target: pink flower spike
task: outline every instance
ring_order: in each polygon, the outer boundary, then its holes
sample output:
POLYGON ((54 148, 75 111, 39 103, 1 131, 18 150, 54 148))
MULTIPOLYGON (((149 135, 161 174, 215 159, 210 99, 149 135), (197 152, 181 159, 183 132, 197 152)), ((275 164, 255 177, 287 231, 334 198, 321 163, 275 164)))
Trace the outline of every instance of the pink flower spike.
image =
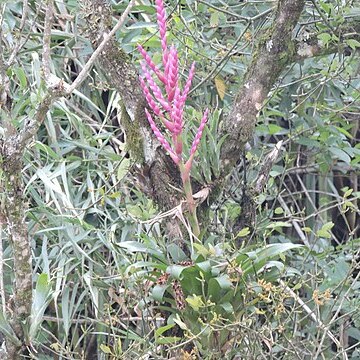
POLYGON ((150 92, 148 87, 147 87, 143 78, 139 76, 140 84, 148 104, 155 114, 155 115, 159 116, 161 115, 161 111, 160 109, 154 100, 150 92))
POLYGON ((166 30, 166 14, 164 6, 163 0, 157 0, 155 1, 157 13, 157 20, 159 28, 160 33, 161 45, 164 56, 165 54, 167 49, 166 30))
POLYGON ((167 101, 165 100, 159 87, 155 82, 150 73, 146 67, 145 63, 141 62, 141 66, 144 74, 148 84, 154 95, 154 96, 167 112, 171 111, 171 107, 167 101))
POLYGON ((179 74, 178 63, 178 56, 177 51, 173 45, 170 50, 169 55, 166 74, 167 80, 166 91, 167 91, 169 103, 170 102, 172 101, 175 94, 175 90, 178 86, 178 78, 179 74))
POLYGON ((174 131, 175 126, 172 122, 167 120, 163 118, 161 118, 162 121, 165 126, 170 132, 171 133, 175 132, 174 131))
POLYGON ((163 54, 163 58, 164 72, 164 76, 166 81, 165 82, 165 86, 167 87, 169 75, 169 67, 171 60, 172 53, 170 52, 168 53, 167 51, 166 56, 166 60, 164 60, 164 52, 163 54))
POLYGON ((150 114, 146 108, 145 112, 151 128, 153 131, 158 140, 164 148, 169 154, 172 159, 175 163, 176 164, 178 164, 180 160, 179 158, 172 149, 169 143, 168 142, 157 127, 150 114))
POLYGON ((190 156, 194 155, 197 149, 199 143, 201 139, 204 128, 206 124, 209 111, 207 108, 205 111, 199 127, 196 134, 195 138, 194 138, 190 152, 190 156))
POLYGON ((165 84, 166 84, 166 80, 165 80, 164 76, 154 63, 149 55, 143 47, 139 44, 138 45, 138 49, 144 59, 146 63, 149 67, 156 75, 159 79, 159 80, 165 84))
POLYGON ((178 135, 181 133, 183 125, 183 109, 181 100, 181 96, 180 89, 176 87, 173 101, 173 105, 171 113, 171 118, 174 123, 175 127, 173 133, 174 135, 178 135))
POLYGON ((177 137, 174 144, 175 148, 175 152, 179 157, 180 158, 182 157, 183 145, 181 136, 177 137))
POLYGON ((194 154, 192 154, 186 162, 184 166, 185 167, 185 171, 184 176, 187 177, 189 176, 191 169, 194 156, 194 154))
POLYGON ((168 83, 171 88, 175 88, 177 86, 178 78, 178 54, 176 49, 175 46, 172 46, 170 50, 170 53, 172 53, 171 60, 172 60, 169 64, 169 76, 168 83))
POLYGON ((195 72, 195 62, 193 62, 190 69, 188 78, 185 84, 182 95, 182 100, 184 104, 186 100, 186 99, 191 87, 193 76, 194 78, 195 72))

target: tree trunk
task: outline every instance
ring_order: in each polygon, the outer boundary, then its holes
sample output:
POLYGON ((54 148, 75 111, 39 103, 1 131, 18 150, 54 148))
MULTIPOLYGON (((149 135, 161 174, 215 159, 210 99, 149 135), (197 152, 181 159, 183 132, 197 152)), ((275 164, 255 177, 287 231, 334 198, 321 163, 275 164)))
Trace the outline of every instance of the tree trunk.
POLYGON ((13 269, 15 278, 13 296, 9 302, 8 317, 9 322, 15 334, 22 344, 16 344, 9 338, 6 339, 7 354, 7 359, 19 359, 21 355, 26 353, 26 341, 23 329, 23 324, 27 321, 31 313, 32 297, 32 273, 31 250, 25 218, 25 201, 23 191, 22 172, 22 154, 18 150, 15 136, 13 144, 10 139, 4 143, 1 150, 2 160, 2 168, 1 191, 2 195, 1 214, 1 219, 5 226, 5 230, 12 247, 14 265, 13 269))

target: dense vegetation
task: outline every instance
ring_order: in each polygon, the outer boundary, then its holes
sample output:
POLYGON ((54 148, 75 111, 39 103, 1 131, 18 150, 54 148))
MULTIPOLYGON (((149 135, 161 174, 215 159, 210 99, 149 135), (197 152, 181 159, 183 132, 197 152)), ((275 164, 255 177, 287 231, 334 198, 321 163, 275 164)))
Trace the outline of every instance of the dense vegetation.
POLYGON ((84 0, 2 1, 0 36, 0 331, 4 344, 0 357, 8 359, 310 359, 360 359, 360 228, 359 223, 360 115, 360 4, 349 0, 280 0, 276 1, 196 0, 165 1, 168 41, 179 53, 180 81, 184 87, 192 62, 196 61, 196 71, 184 110, 183 149, 186 159, 206 107, 210 113, 190 171, 200 231, 197 237, 183 191, 180 172, 152 132, 144 112, 147 106, 137 75, 141 73, 139 43, 150 54, 156 64, 161 64, 161 50, 155 4, 149 0, 125 1, 84 0), (107 35, 116 24, 121 25, 121 14, 125 22, 113 38, 107 35))

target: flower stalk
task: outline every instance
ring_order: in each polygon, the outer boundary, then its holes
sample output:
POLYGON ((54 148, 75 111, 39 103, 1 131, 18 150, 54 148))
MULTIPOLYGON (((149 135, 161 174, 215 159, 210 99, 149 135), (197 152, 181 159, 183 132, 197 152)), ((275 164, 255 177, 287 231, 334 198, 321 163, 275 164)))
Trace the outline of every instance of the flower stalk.
POLYGON ((180 77, 179 70, 179 55, 174 45, 168 46, 166 34, 166 15, 163 0, 156 0, 157 20, 160 36, 162 55, 162 70, 155 64, 145 49, 139 44, 138 49, 144 60, 141 64, 143 76, 140 76, 140 84, 149 107, 154 115, 158 118, 167 130, 169 134, 169 140, 167 140, 164 134, 160 131, 153 118, 151 113, 145 108, 145 112, 151 128, 160 143, 167 152, 178 167, 180 171, 185 195, 188 207, 189 215, 188 219, 194 235, 199 239, 200 231, 196 213, 196 204, 193 197, 190 175, 193 159, 202 136, 208 117, 209 110, 206 109, 203 116, 191 147, 189 159, 185 161, 183 155, 183 135, 184 119, 183 119, 185 103, 195 74, 195 63, 191 64, 188 77, 182 90, 179 84, 180 77))

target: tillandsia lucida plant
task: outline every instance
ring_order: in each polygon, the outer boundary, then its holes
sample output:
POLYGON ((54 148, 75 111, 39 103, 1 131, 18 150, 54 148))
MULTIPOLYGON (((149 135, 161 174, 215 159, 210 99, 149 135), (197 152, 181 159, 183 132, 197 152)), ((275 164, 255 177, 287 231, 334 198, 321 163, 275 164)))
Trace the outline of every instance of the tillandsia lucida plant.
POLYGON ((190 175, 193 160, 207 120, 209 112, 207 108, 204 113, 191 147, 189 158, 185 161, 183 155, 183 142, 184 108, 185 104, 195 72, 195 62, 190 67, 188 78, 183 89, 180 89, 179 78, 179 62, 178 53, 176 49, 173 45, 169 47, 167 43, 166 30, 166 15, 163 0, 156 0, 157 19, 160 35, 162 55, 162 63, 163 71, 158 68, 144 48, 140 45, 137 46, 144 60, 141 64, 143 77, 140 76, 140 83, 148 104, 153 113, 162 123, 170 134, 171 139, 170 143, 157 126, 150 112, 145 108, 147 118, 156 137, 178 167, 180 171, 189 212, 189 219, 193 233, 197 237, 199 237, 200 231, 196 213, 196 205, 193 198, 190 175), (158 84, 159 82, 165 90, 165 94, 161 89, 158 84))

